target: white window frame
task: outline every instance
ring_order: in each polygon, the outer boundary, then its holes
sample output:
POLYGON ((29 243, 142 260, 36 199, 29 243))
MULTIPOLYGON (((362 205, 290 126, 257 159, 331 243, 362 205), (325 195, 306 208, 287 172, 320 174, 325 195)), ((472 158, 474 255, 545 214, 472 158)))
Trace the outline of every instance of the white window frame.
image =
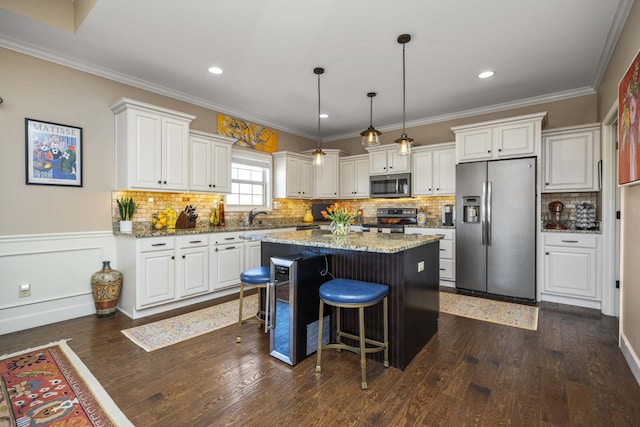
POLYGON ((273 162, 271 154, 255 150, 236 147, 232 147, 232 163, 238 163, 263 167, 267 170, 265 174, 265 205, 234 205, 227 202, 225 205, 225 211, 248 211, 252 209, 272 211, 272 178, 273 162))

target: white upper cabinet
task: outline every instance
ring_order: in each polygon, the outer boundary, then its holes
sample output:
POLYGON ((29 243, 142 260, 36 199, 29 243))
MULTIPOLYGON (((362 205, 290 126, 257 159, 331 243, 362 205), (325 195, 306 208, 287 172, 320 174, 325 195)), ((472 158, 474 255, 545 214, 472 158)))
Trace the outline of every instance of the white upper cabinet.
MULTIPOLYGON (((338 197, 340 181, 339 180, 339 162, 340 156, 347 154, 339 149, 324 149, 324 164, 321 166, 313 167, 312 175, 313 177, 313 199, 329 199, 338 197)), ((302 152, 311 158, 313 150, 302 152)))
POLYGON ((189 126, 194 116, 123 98, 110 107, 116 116, 116 176, 118 189, 140 189, 170 191, 184 191, 188 190, 189 150, 189 126))
POLYGON ((311 199, 313 196, 313 169, 311 156, 284 151, 273 153, 273 166, 274 186, 273 190, 274 198, 288 198, 311 199))
POLYGON ((412 192, 414 196, 423 195, 455 195, 455 143, 447 143, 445 144, 437 144, 426 146, 422 146, 414 148, 412 154, 412 192))
POLYGON ((590 191, 600 191, 600 172, 599 168, 600 154, 600 125, 595 123, 590 125, 569 127, 556 129, 544 132, 542 136, 544 161, 543 166, 543 192, 590 191))
POLYGON ((190 136, 190 183, 189 187, 190 191, 220 193, 231 193, 231 164, 232 146, 236 139, 202 132, 191 131, 190 136))
POLYGON ((340 171, 339 175, 340 183, 340 191, 339 197, 343 199, 356 198, 369 198, 369 155, 359 155, 354 156, 344 157, 339 160, 340 166, 340 171))
POLYGON ((401 173, 410 173, 410 156, 402 156, 397 153, 397 144, 388 144, 366 148, 369 153, 369 169, 370 175, 377 175, 401 173))
POLYGON ((452 127, 456 137, 456 163, 463 162, 533 156, 538 156, 540 152, 541 131, 543 126, 543 122, 546 118, 546 112, 474 124, 452 127))

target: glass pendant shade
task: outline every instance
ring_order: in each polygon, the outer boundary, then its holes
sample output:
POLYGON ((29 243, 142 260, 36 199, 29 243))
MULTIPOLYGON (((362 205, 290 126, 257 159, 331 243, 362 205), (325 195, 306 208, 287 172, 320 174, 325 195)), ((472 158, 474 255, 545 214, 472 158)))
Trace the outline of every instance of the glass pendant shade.
POLYGON ((410 154, 411 152, 411 144, 413 141, 413 139, 408 137, 407 135, 403 133, 400 138, 394 141, 397 145, 397 153, 400 155, 405 156, 410 154))
POLYGON ((313 157, 312 164, 315 166, 322 166, 324 163, 324 157, 325 153, 319 148, 318 148, 312 153, 313 157))
POLYGON ((359 134, 362 136, 362 146, 367 147, 379 146, 381 142, 380 139, 381 132, 375 129, 372 124, 372 105, 373 99, 376 95, 376 92, 371 92, 366 95, 371 99, 370 106, 370 126, 364 131, 359 134))

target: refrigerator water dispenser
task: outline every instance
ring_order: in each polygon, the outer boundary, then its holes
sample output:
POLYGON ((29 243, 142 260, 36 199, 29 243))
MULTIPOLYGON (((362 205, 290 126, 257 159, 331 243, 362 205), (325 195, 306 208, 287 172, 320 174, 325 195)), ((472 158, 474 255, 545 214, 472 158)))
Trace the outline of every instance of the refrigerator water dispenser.
POLYGON ((476 196, 468 196, 463 198, 463 223, 479 223, 480 205, 480 198, 476 196))

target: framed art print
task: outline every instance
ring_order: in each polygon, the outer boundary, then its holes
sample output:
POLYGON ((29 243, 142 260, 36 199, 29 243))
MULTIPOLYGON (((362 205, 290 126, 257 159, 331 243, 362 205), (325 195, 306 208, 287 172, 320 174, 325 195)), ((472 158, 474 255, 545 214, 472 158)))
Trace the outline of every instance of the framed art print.
POLYGON ((636 55, 630 66, 619 83, 618 96, 618 184, 622 185, 640 182, 640 136, 639 131, 640 111, 638 108, 640 101, 638 86, 638 78, 640 63, 640 50, 636 55))
POLYGON ((25 118, 26 173, 26 184, 82 187, 82 128, 25 118))

